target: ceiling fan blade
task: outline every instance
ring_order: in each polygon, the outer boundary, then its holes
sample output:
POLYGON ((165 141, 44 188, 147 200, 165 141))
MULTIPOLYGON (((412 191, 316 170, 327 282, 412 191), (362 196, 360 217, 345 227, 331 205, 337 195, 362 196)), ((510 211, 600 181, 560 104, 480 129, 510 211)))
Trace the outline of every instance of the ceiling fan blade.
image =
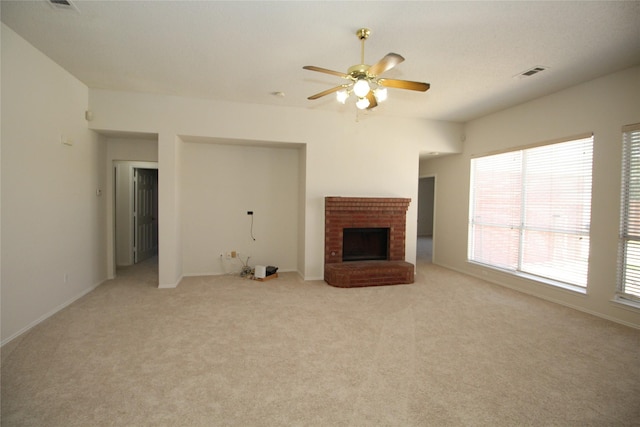
POLYGON ((426 91, 431 87, 428 83, 409 81, 405 80, 387 79, 378 79, 378 84, 385 87, 413 90, 416 91, 426 91))
POLYGON ((327 95, 338 91, 346 87, 346 85, 340 85, 313 95, 308 97, 307 99, 312 100, 314 100, 327 95))
POLYGON ((370 109, 374 108, 378 105, 375 97, 373 91, 369 91, 366 97, 369 101, 369 106, 365 109, 370 109))
POLYGON ((389 70, 405 60, 401 55, 394 53, 389 53, 384 57, 377 63, 372 66, 367 70, 367 74, 372 76, 376 76, 381 74, 389 70))
POLYGON ((314 66, 303 66, 303 69, 320 72, 324 73, 338 76, 344 78, 351 78, 348 74, 323 68, 314 66))

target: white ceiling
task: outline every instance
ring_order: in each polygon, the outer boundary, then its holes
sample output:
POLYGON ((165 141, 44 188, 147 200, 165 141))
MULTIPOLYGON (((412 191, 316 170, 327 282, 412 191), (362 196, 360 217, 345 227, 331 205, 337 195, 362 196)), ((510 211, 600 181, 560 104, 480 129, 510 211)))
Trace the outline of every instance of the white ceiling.
POLYGON ((485 2, 319 1, 282 2, 278 1, 241 2, 201 1, 73 1, 76 11, 54 9, 47 0, 21 1, 0 1, 3 22, 91 88, 158 93, 241 102, 338 111, 355 109, 355 105, 340 106, 332 95, 311 102, 306 97, 344 82, 338 77, 301 69, 308 64, 343 72, 360 61, 360 43, 354 32, 361 27, 371 28, 371 36, 366 43, 365 62, 372 64, 391 51, 403 55, 406 60, 383 76, 431 83, 431 89, 425 93, 390 88, 389 99, 370 114, 450 120, 463 122, 640 63, 640 1, 485 2), (540 64, 550 69, 526 79, 513 78, 518 74, 540 64), (273 92, 284 92, 284 97, 274 96, 273 92))

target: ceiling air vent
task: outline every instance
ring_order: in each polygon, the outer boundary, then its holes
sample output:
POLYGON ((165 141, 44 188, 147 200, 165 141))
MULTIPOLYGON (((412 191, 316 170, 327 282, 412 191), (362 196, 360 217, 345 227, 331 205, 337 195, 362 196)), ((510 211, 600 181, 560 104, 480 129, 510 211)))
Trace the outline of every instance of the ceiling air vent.
POLYGON ((69 10, 78 11, 77 7, 69 0, 48 0, 48 2, 53 8, 61 10, 69 10))
POLYGON ((542 66, 536 66, 532 68, 525 71, 514 76, 516 78, 523 78, 530 77, 548 69, 548 67, 542 66))

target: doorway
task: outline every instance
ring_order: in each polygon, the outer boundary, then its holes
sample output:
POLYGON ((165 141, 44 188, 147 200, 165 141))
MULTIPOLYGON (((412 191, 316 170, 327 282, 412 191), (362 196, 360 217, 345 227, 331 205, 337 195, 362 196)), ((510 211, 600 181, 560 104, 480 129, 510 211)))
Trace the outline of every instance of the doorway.
POLYGON ((417 236, 417 247, 416 260, 424 262, 431 263, 433 258, 433 243, 434 221, 435 189, 435 177, 424 177, 419 179, 418 194, 418 213, 417 236))
POLYGON ((158 169, 156 162, 114 161, 114 178, 115 198, 114 202, 115 258, 116 268, 127 267, 157 256, 158 252, 158 169))
POLYGON ((133 175, 133 192, 134 196, 133 211, 133 230, 134 236, 133 259, 134 265, 158 254, 158 169, 152 169, 134 168, 133 175))

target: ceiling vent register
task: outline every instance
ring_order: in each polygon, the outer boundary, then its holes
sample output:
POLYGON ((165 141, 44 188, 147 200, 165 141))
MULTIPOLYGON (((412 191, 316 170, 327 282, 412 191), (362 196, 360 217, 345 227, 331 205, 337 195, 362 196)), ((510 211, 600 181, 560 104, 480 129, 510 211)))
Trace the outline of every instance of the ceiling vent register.
POLYGON ((540 66, 536 66, 519 74, 513 77, 520 78, 527 78, 539 73, 548 69, 548 67, 540 66))
POLYGON ((68 0, 49 0, 49 3, 53 8, 61 10, 67 10, 78 11, 77 7, 70 1, 68 0))

